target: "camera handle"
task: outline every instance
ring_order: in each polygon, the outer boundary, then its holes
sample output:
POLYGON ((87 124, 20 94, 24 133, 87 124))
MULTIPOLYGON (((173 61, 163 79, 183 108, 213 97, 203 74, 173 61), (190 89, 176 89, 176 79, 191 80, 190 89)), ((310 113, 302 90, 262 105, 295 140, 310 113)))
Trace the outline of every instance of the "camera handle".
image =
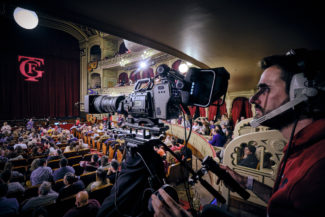
POLYGON ((204 175, 198 174, 182 160, 169 148, 166 144, 159 140, 150 140, 154 143, 159 143, 157 144, 161 145, 177 159, 181 164, 183 166, 191 173, 193 174, 193 177, 197 177, 197 180, 199 180, 202 186, 216 198, 222 203, 225 203, 226 201, 224 197, 218 192, 207 182, 201 178, 204 175))

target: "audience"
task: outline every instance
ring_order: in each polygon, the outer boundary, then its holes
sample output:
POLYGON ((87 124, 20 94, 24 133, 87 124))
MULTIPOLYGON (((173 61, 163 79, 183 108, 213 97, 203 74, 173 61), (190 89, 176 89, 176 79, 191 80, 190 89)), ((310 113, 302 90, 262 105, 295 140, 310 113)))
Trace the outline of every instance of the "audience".
POLYGON ((58 193, 52 190, 51 187, 51 183, 46 181, 44 181, 39 187, 38 191, 38 195, 37 197, 33 197, 27 200, 22 207, 22 212, 25 212, 35 208, 51 204, 56 202, 56 200, 58 197, 58 193))
POLYGON ((256 150, 256 147, 254 145, 248 144, 244 149, 244 155, 242 159, 238 162, 238 165, 247 167, 251 168, 256 169, 258 164, 258 160, 255 154, 256 150))
POLYGON ((12 177, 12 171, 10 170, 5 170, 1 173, 1 177, 4 182, 7 183, 8 189, 7 194, 11 194, 22 193, 20 194, 24 193, 25 189, 21 184, 22 183, 16 182, 10 182, 10 180, 12 177))
POLYGON ((225 139, 218 128, 217 127, 214 129, 212 129, 212 138, 213 139, 209 140, 209 143, 213 146, 219 147, 223 147, 224 143, 225 143, 225 139))
POLYGON ((110 162, 110 166, 107 174, 108 178, 109 179, 111 184, 114 184, 118 175, 119 167, 119 162, 116 160, 114 159, 110 162))
POLYGON ((109 168, 110 167, 110 163, 108 161, 108 156, 104 155, 103 155, 100 160, 100 162, 101 164, 99 168, 104 169, 109 168))
POLYGON ((107 172, 106 170, 99 168, 98 168, 96 172, 96 181, 92 182, 87 186, 86 190, 89 192, 97 189, 107 185, 110 184, 110 180, 108 179, 107 172))
POLYGON ((19 211, 19 204, 16 198, 7 198, 8 186, 0 177, 0 217, 7 217, 17 215, 19 211))
POLYGON ((84 168, 84 173, 95 171, 96 171, 99 166, 98 159, 99 159, 98 154, 94 154, 94 156, 93 154, 90 161, 82 161, 80 162, 80 166, 84 168))
POLYGON ((87 191, 80 191, 76 196, 76 201, 75 203, 76 207, 72 208, 65 213, 64 217, 96 217, 98 211, 100 207, 100 204, 97 200, 93 199, 88 199, 89 196, 88 195, 87 191))
POLYGON ((32 172, 30 177, 31 185, 34 186, 40 184, 44 181, 52 181, 53 177, 52 176, 52 170, 51 168, 47 166, 47 161, 43 158, 39 160, 39 167, 32 172))
POLYGON ((75 174, 75 171, 73 167, 69 166, 68 165, 68 160, 66 158, 62 158, 59 163, 60 167, 60 168, 54 171, 53 176, 53 180, 56 181, 60 179, 64 178, 65 174, 69 172, 73 174, 75 174))
POLYGON ((59 201, 64 198, 68 197, 77 193, 80 191, 84 190, 85 186, 82 180, 78 179, 78 177, 73 174, 74 173, 69 172, 65 174, 64 178, 64 182, 65 186, 60 189, 59 192, 58 201, 59 201))

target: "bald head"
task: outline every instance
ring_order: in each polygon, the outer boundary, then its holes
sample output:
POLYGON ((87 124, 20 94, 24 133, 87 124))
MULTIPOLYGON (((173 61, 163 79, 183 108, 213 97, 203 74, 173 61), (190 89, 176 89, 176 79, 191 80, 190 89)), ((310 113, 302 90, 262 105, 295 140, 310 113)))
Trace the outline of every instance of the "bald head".
POLYGON ((88 195, 87 191, 79 191, 81 192, 77 193, 76 198, 76 203, 75 203, 77 207, 82 207, 88 204, 88 195))

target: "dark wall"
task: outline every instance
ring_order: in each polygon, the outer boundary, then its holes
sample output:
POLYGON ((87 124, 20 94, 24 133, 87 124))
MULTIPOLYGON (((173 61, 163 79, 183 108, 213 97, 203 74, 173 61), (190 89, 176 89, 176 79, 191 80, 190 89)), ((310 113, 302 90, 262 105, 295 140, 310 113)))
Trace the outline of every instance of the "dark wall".
POLYGON ((68 34, 61 31, 39 26, 32 30, 26 30, 20 27, 11 19, 0 17, 0 25, 2 29, 0 36, 0 120, 19 119, 33 117, 43 118, 44 117, 64 117, 79 116, 78 108, 74 107, 74 103, 79 102, 80 84, 80 64, 79 45, 77 40, 68 34), (25 80, 29 78, 21 74, 19 67, 18 56, 34 57, 44 59, 44 65, 36 66, 34 70, 29 70, 29 67, 35 65, 35 61, 26 61, 25 72, 33 72, 27 76, 37 76, 35 70, 44 71, 41 78, 37 78, 35 82, 25 80))

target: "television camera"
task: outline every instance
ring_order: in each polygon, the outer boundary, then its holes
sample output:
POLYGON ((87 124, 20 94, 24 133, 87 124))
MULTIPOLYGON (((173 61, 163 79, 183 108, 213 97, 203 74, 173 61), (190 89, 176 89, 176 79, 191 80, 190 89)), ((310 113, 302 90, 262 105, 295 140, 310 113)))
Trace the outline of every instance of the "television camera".
POLYGON ((196 172, 165 145, 157 136, 169 129, 159 120, 169 120, 174 118, 178 118, 182 110, 189 115, 189 111, 188 106, 194 106, 205 107, 209 106, 218 99, 222 97, 224 102, 230 76, 226 69, 222 67, 213 69, 203 69, 191 68, 185 76, 175 70, 171 70, 167 65, 160 65, 157 69, 157 76, 153 79, 150 78, 142 79, 136 82, 133 93, 127 96, 91 95, 85 95, 85 111, 91 113, 107 113, 111 114, 116 113, 123 114, 128 117, 126 125, 129 129, 116 129, 112 130, 125 140, 126 147, 125 158, 121 172, 112 189, 111 193, 104 201, 98 216, 148 216, 152 215, 152 208, 150 199, 150 195, 157 192, 158 188, 164 188, 177 202, 177 193, 169 186, 164 181, 165 175, 164 168, 160 156, 153 150, 153 146, 157 145, 161 145, 177 159, 187 170, 193 174, 192 178, 192 182, 199 182, 215 197, 220 201, 224 202, 223 197, 206 182, 201 178, 207 169, 212 168, 214 173, 220 175, 218 168, 211 160, 203 161, 212 166, 206 166, 198 172, 196 172), (143 139, 138 134, 138 129, 143 130, 143 139), (160 78, 158 82, 154 83, 156 78, 160 78), (146 136, 146 131, 150 131, 149 135, 146 136), (135 128, 136 134, 132 133, 135 128))
POLYGON ((187 106, 195 106, 206 107, 212 104, 213 102, 226 94, 228 83, 230 76, 226 69, 222 67, 213 69, 206 69, 190 68, 185 76, 175 70, 171 70, 167 65, 164 64, 157 67, 155 78, 160 78, 160 81, 155 84, 154 79, 148 78, 142 79, 137 81, 134 87, 134 92, 127 96, 89 95, 85 95, 85 112, 90 113, 116 113, 122 114, 132 117, 127 120, 131 124, 135 124, 143 126, 151 127, 160 125, 158 120, 166 120, 178 118, 181 108, 186 109, 187 106))

